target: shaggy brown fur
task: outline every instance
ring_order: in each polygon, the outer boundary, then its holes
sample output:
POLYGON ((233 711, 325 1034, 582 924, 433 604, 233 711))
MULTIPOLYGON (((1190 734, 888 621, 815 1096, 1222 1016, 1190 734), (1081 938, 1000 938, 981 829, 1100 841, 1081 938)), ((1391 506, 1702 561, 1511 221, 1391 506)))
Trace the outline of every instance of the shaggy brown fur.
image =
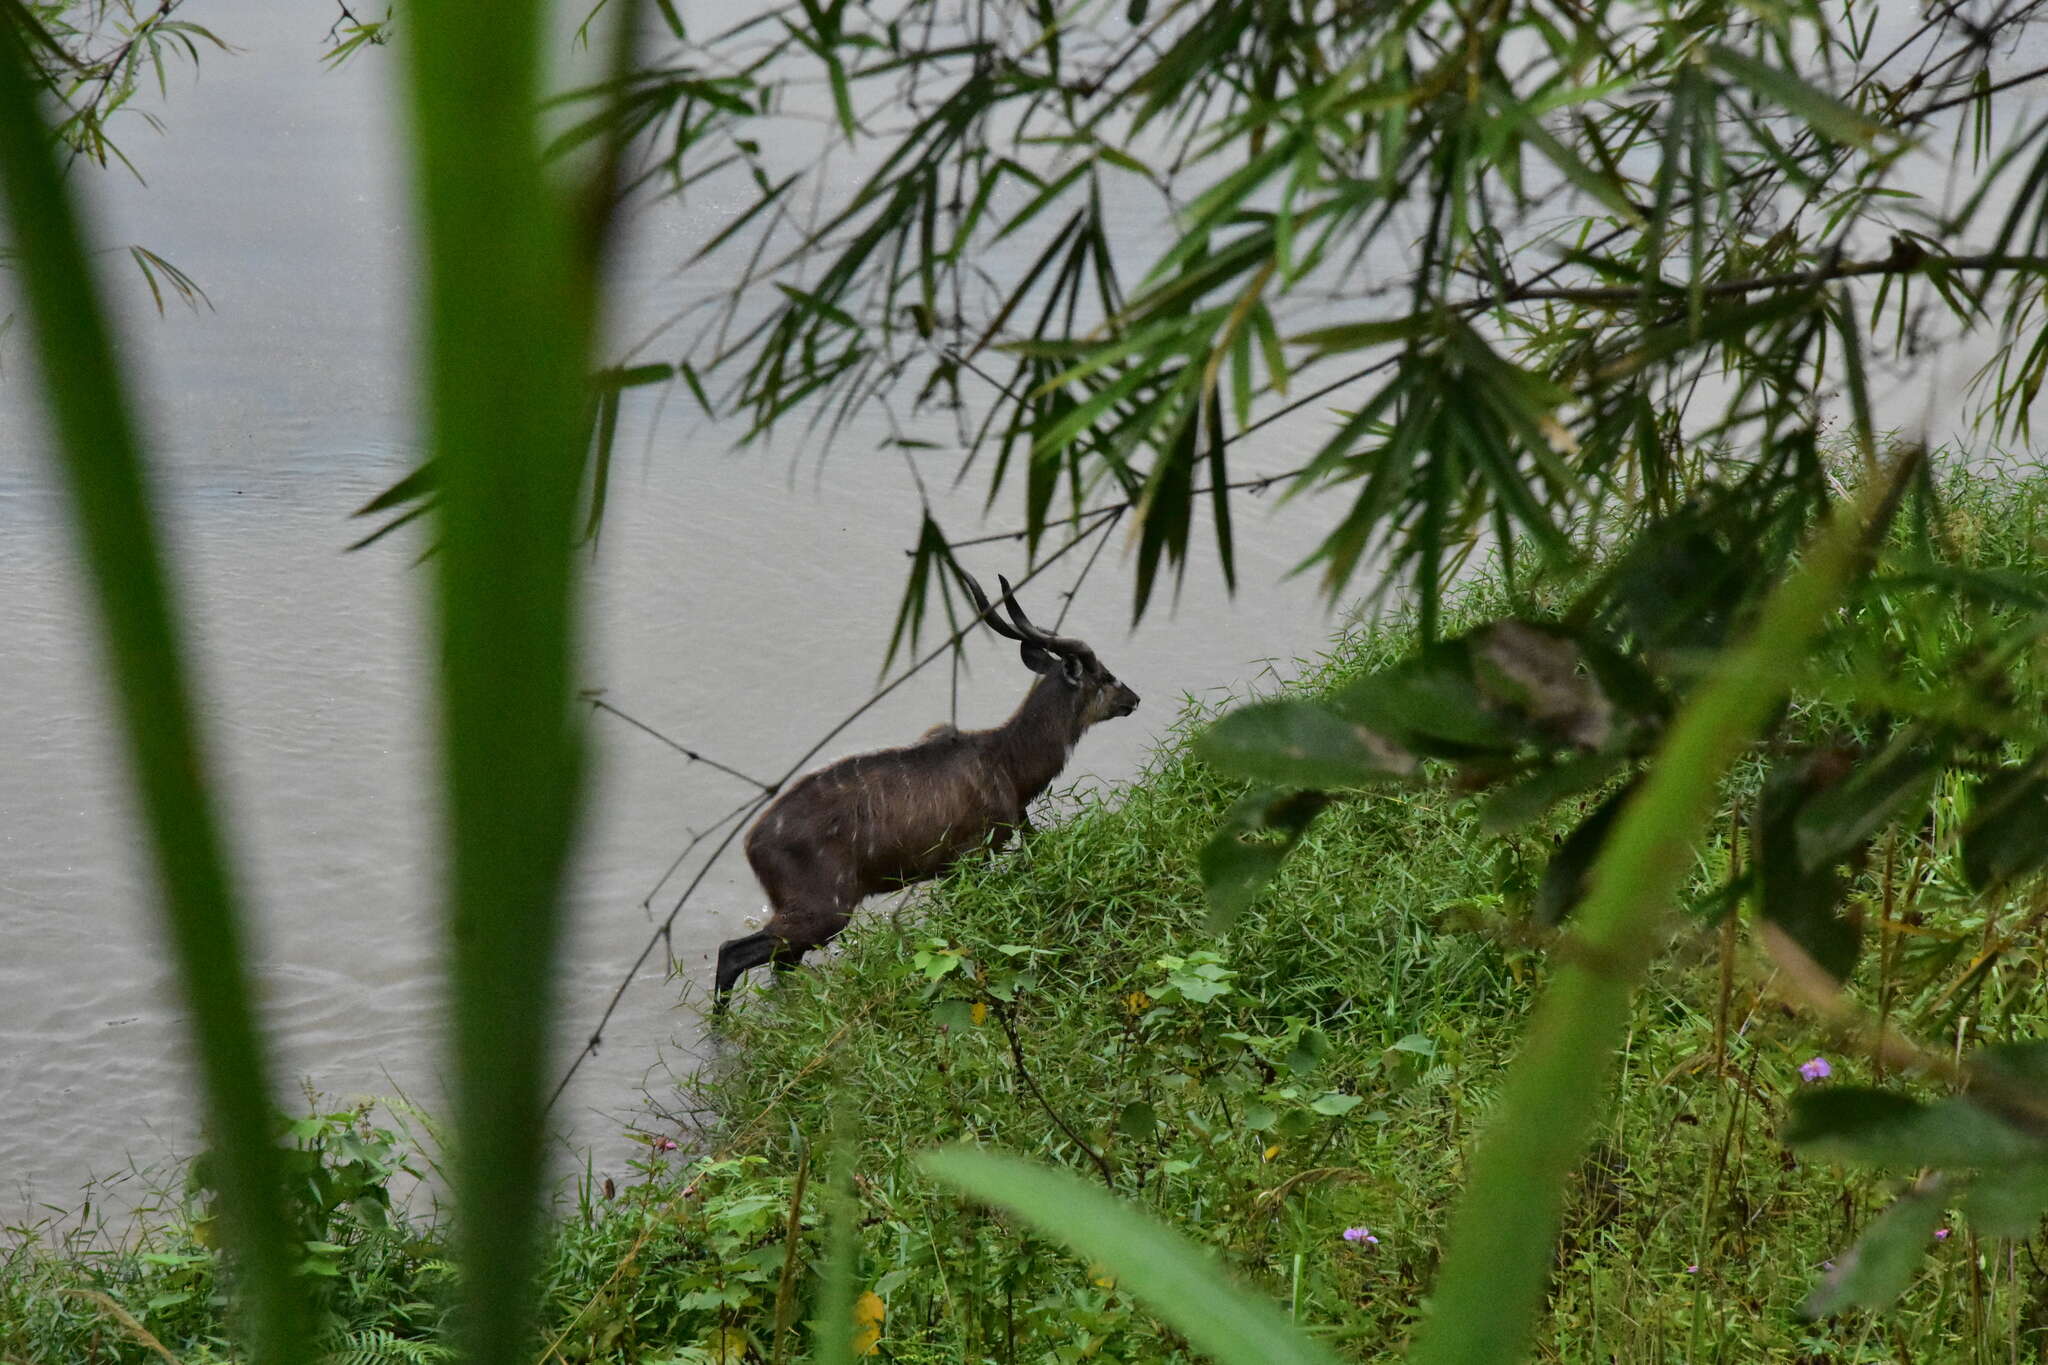
POLYGON ((914 744, 846 758, 801 778, 768 807, 746 837, 745 853, 769 899, 773 913, 763 930, 722 944, 716 968, 715 1008, 721 1010, 741 974, 765 962, 785 971, 838 934, 865 897, 931 878, 983 844, 998 852, 1026 821, 1027 807, 1063 769, 1082 733, 1093 723, 1132 713, 1141 699, 1103 667, 1085 643, 1045 632, 1029 623, 1000 579, 1013 630, 996 618, 978 584, 962 575, 986 625, 1019 643, 1025 665, 1040 675, 1010 719, 992 729, 968 731, 936 725, 914 744))

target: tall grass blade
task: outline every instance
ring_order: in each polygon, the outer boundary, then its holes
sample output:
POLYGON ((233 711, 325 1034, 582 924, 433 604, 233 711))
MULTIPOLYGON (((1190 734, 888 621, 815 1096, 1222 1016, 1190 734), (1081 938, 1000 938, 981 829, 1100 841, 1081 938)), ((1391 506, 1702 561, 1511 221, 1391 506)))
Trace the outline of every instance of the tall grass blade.
POLYGON ((856 1358, 854 1312, 860 1250, 860 1207, 853 1194, 852 1179, 855 1148, 851 1116, 843 1111, 835 1111, 828 1164, 829 1176, 825 1207, 825 1254, 814 1311, 811 1360, 817 1365, 851 1365, 856 1358))
POLYGON ((101 620, 105 650, 162 898, 165 931, 190 1015, 207 1125, 217 1154, 221 1210, 245 1305, 250 1357, 260 1363, 311 1359, 307 1322, 293 1269, 299 1259, 280 1200, 280 1165, 271 1135, 272 1103, 263 1041, 255 1021, 237 898, 215 817, 185 674, 179 617, 161 555, 141 448, 77 217, 57 164, 56 144, 39 117, 18 29, 0 23, 0 168, 20 290, 35 340, 56 449, 101 620))
POLYGON ((929 1174, 984 1201, 998 1205, 1051 1238, 1111 1269, 1120 1283, 1199 1350, 1226 1365, 1334 1365, 1340 1358, 1301 1334, 1275 1304, 1234 1284, 1207 1255, 1127 1204, 1071 1175, 1004 1154, 956 1147, 929 1153, 919 1163, 929 1174))
POLYGON ((538 0, 507 0, 486 12, 445 0, 425 0, 408 10, 416 199, 423 229, 425 362, 430 455, 438 476, 437 626, 449 876, 450 969, 453 987, 455 1202, 462 1302, 461 1345, 471 1361, 510 1361, 528 1354, 545 1127, 543 1078, 553 1001, 551 975, 583 763, 574 709, 572 548, 584 442, 588 340, 593 326, 594 264, 569 194, 543 172, 537 111, 547 14, 538 0))

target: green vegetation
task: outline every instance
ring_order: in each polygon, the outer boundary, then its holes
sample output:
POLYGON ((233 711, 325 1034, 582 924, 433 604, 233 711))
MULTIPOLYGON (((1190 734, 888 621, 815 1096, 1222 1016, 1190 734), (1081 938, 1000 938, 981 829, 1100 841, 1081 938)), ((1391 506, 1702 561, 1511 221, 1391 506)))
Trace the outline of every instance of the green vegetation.
MULTIPOLYGON (((145 1248, 53 1259, 25 1242, 7 1260, 2 1346, 26 1357, 385 1355, 560 1358, 766 1358, 1159 1358, 1197 1347, 1235 1365, 1264 1359, 1390 1350, 1417 1326, 1420 1361, 1516 1359, 1527 1335, 1571 1359, 1984 1355, 2035 1326, 2016 1250, 2048 1205, 2048 1044, 2035 1043, 2032 878, 2048 860, 2048 735, 2033 668, 2048 609, 2033 550, 2037 493, 1963 489, 1983 534, 1962 539, 1925 497, 1913 451, 1880 452, 1873 389, 1967 335, 1990 343, 1975 393, 1991 430, 2026 436, 2048 362, 2048 122, 2010 112, 2042 72, 1992 66, 2044 1, 1929 15, 1894 45, 1870 3, 1334 7, 1234 0, 1071 9, 988 0, 794 1, 703 38, 668 0, 607 5, 605 78, 553 102, 550 6, 409 5, 402 20, 419 231, 423 462, 366 510, 430 520, 446 842, 453 1228, 392 1226, 379 1190, 397 1149, 353 1116, 272 1132, 269 1066, 239 948, 245 919, 182 664, 181 611, 63 163, 92 153, 145 70, 207 38, 157 7, 35 2, 0 13, 0 190, 55 449, 88 569, 215 1144, 189 1221, 145 1248), (729 1124, 712 1162, 608 1192, 550 1231, 539 1222, 542 1091, 564 871, 580 813, 576 537, 599 519, 623 389, 671 380, 765 432, 915 395, 959 412, 960 462, 1021 493, 1028 545, 1133 523, 1139 612, 1205 521, 1232 573, 1231 489, 1283 480, 1346 509, 1311 556, 1336 596, 1368 565, 1414 589, 1415 622, 1352 639, 1301 697, 1239 712, 1123 797, 942 888, 910 938, 868 927, 831 971, 801 975, 732 1024, 741 1059, 696 1094, 729 1124), (750 178, 752 201, 693 253, 729 293, 669 358, 598 355, 609 217, 629 186, 715 187, 750 178), (1775 1139, 1809 1027, 1774 988, 1889 1069, 1963 1098, 1833 1086, 1798 1097, 1784 1132, 1860 1168, 1931 1168, 1816 1290, 1808 1265, 1861 1228, 1879 1188, 1784 1156, 1775 1139), (1298 470, 1234 480, 1231 446, 1288 412, 1326 402, 1336 416, 1298 470), (1934 1248, 1934 1269, 1894 1315, 1801 1340, 1790 1310, 1890 1304, 1934 1248), (991 1142, 1100 1179, 1115 1206, 1044 1165, 913 1156, 945 1136, 991 1142), (786 169, 787 125, 822 88, 844 148, 786 169), (1173 241, 1141 262, 1114 207, 1135 186, 1165 205, 1173 241), (1915 139, 1949 137, 1977 183, 1923 200, 1915 139), (1487 534, 1526 569, 1455 598, 1453 565, 1487 534), (1643 528, 1642 550, 1587 580, 1587 530, 1610 516, 1643 528), (1220 1246, 1296 1325, 1210 1280, 1185 1243, 1220 1246), (1821 457, 1823 414, 1841 411, 1857 463, 1847 489, 1821 457), (1025 1225, 1103 1256, 1077 1268, 1025 1225), (1746 899, 1759 932, 1705 927, 1746 899), (1504 788, 1475 819, 1456 789, 1504 788), (1568 938, 1531 928, 1578 906, 1568 938), (1951 1196, 1970 1220, 1937 1242, 1951 1196)), ((955 548, 925 509, 897 642, 914 639, 955 548)), ((337 56, 386 36, 343 6, 337 56)))
MULTIPOLYGON (((846 1134, 859 1227, 853 1345, 899 1361, 1185 1360, 1190 1348, 1131 1296, 1138 1284, 959 1198, 916 1163, 935 1143, 972 1141, 1070 1168, 1214 1248, 1285 1314, 1344 1358, 1393 1352, 1418 1326, 1477 1130, 1490 1118, 1536 992, 1560 964, 1554 938, 1530 914, 1559 836, 1599 802, 1597 791, 1501 838, 1482 831, 1478 803, 1443 786, 1388 788, 1328 808, 1228 933, 1209 933, 1199 857, 1244 791, 1176 743, 1142 780, 1039 832, 1019 854, 964 868, 911 909, 863 915, 836 957, 739 1003, 727 1026, 731 1059, 685 1097, 717 1114, 704 1156, 657 1151, 609 1197, 592 1181, 554 1229, 544 1275, 543 1338, 564 1362, 820 1359, 807 1326, 822 1289, 832 1132, 846 1134)), ((1740 767, 1632 1014, 1609 1112, 1573 1180, 1536 1342, 1538 1359, 1565 1361, 2030 1359, 2048 1339, 2048 1300, 2033 1238, 1998 1242, 1960 1197, 1904 1206, 1924 1222, 1904 1269, 1915 1279, 1891 1313, 1800 1314, 1825 1269, 1904 1187, 1785 1146, 1790 1097, 1887 1077, 1870 1047, 1830 1031, 1716 892, 1745 848, 1730 838, 1772 768, 1764 753, 1740 767), (1813 1085, 1800 1068, 1819 1055, 1833 1075, 1813 1085)), ((1959 1054, 1978 1041, 2048 1034, 2035 890, 1979 895, 1962 860, 1968 790, 1946 779, 1850 882, 1846 905, 1877 938, 1850 985, 1903 1032, 1959 1054)), ((330 1351, 349 1360, 438 1358, 453 1276, 438 1226, 390 1215, 376 1197, 401 1148, 363 1116, 337 1114, 296 1125, 292 1212, 330 1351)), ((143 1333, 185 1363, 228 1355, 217 1268, 204 1221, 178 1223, 121 1250, 20 1242, 0 1263, 0 1358, 159 1360, 143 1333)), ((1859 640, 1885 638, 1898 691, 1940 695, 1962 640, 1905 611, 1875 632, 1865 603, 1783 729, 1799 739, 1839 741, 1859 640)), ((1947 474, 1947 530, 1972 563, 2019 587, 2048 569, 2048 485, 1947 474)), ((1288 689, 1327 694, 1410 654, 1412 622, 1358 629, 1288 689)), ((1513 591, 1481 575, 1458 594, 1447 629, 1558 610, 1578 584, 1513 591)), ((2008 673, 2022 707, 2045 695, 2035 650, 2008 673)), ((1190 706, 1180 734, 1201 731, 1214 712, 1190 706)))

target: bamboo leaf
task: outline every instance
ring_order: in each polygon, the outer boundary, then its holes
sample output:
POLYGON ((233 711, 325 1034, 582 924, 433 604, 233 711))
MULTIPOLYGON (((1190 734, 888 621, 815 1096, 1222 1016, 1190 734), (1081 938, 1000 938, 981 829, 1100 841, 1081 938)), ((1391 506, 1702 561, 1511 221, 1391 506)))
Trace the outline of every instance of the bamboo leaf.
POLYGON ((1835 142, 1856 146, 1869 146, 1881 135, 1883 128, 1836 97, 1793 74, 1770 65, 1725 44, 1711 43, 1705 48, 1710 62, 1763 98, 1803 118, 1813 128, 1835 142))

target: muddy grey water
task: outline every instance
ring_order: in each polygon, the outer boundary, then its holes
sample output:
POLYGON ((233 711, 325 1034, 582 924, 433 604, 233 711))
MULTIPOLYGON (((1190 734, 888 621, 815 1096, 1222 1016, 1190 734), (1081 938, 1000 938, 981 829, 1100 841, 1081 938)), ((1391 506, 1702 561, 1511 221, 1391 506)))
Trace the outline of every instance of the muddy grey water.
MULTIPOLYGON (((112 257, 107 272, 160 464, 159 492, 198 654, 204 716, 254 923, 266 1012, 286 1085, 300 1079, 335 1102, 402 1092, 433 1106, 442 1054, 433 748, 415 541, 343 553, 362 527, 347 514, 412 465, 406 208, 382 53, 327 74, 318 66, 319 8, 221 0, 200 16, 239 47, 173 93, 162 138, 131 124, 125 145, 150 184, 89 175, 105 246, 142 242, 200 280, 214 308, 156 316, 137 277, 112 257)), ((75 1207, 93 1180, 194 1148, 182 1011, 171 983, 62 508, 39 449, 31 376, 14 334, 0 376, 0 1055, 0 1214, 33 1202, 75 1207)), ((730 437, 639 394, 627 411, 603 538, 589 562, 587 682, 624 710, 723 761, 772 777, 872 689, 914 528, 914 497, 900 458, 877 449, 884 430, 854 425, 830 444, 732 454, 730 437)), ((1127 632, 1128 570, 1115 545, 1065 621, 1146 698, 1138 714, 1090 733, 1069 772, 1084 781, 1128 779, 1177 712, 1180 695, 1243 687, 1268 665, 1319 649, 1331 626, 1308 581, 1283 578, 1317 534, 1316 509, 1240 504, 1241 591, 1228 600, 1207 562, 1193 566, 1177 605, 1127 632)), ((592 717, 596 764, 559 981, 559 1059, 567 1063, 674 893, 643 901, 690 834, 731 808, 748 790, 605 716, 592 717)), ((646 1120, 638 1095, 691 1065, 709 953, 761 906, 752 878, 736 856, 716 870, 676 924, 677 982, 659 958, 642 972, 558 1111, 564 1141, 615 1173, 638 1147, 620 1135, 646 1120)), ((743 203, 662 209, 637 219, 619 276, 624 336, 687 299, 670 268, 743 203)), ((826 755, 901 741, 949 714, 950 681, 936 669, 867 714, 826 755)), ((982 640, 960 690, 961 723, 993 724, 1026 684, 1011 647, 982 640)), ((1291 467, 1319 429, 1315 418, 1269 432, 1238 455, 1246 472, 1291 467)), ((1048 618, 1079 567, 1068 561, 1025 601, 1048 618)), ((974 531, 977 484, 940 506, 955 535, 974 531)), ((1023 566, 1017 547, 986 546, 968 561, 987 577, 1023 566)), ((111 1191, 116 1206, 139 1197, 133 1180, 111 1191)))
MULTIPOLYGON (((406 281, 409 228, 382 53, 327 74, 318 66, 319 8, 239 1, 206 6, 205 20, 238 47, 172 93, 161 138, 132 123, 124 145, 150 183, 90 175, 103 246, 142 242, 196 277, 214 307, 157 317, 140 282, 118 257, 105 262, 161 471, 157 487, 197 653, 204 719, 254 926, 267 1019, 287 1086, 299 1078, 335 1102, 400 1092, 433 1106, 442 1064, 435 774, 417 542, 401 537, 352 555, 350 513, 413 462, 406 281)), ((193 1150, 196 1140, 181 1007, 170 975, 62 503, 39 445, 31 368, 14 333, 0 386, 0 919, 0 1213, 31 1203, 77 1206, 92 1180, 193 1150)), ((915 499, 901 457, 876 448, 885 431, 855 425, 830 443, 733 454, 730 436, 646 401, 627 411, 603 536, 588 565, 588 682, 625 711, 722 761, 772 777, 873 688, 915 530, 915 499)), ((1194 566, 1178 603, 1128 633, 1129 577, 1115 544, 1065 620, 1146 698, 1141 711, 1086 738, 1069 775, 1111 781, 1132 776, 1187 694, 1244 684, 1271 658, 1315 651, 1330 629, 1307 581, 1282 582, 1315 529, 1304 511, 1269 522, 1244 504, 1242 591, 1227 602, 1209 564, 1194 566)), ((675 892, 642 902, 687 839, 749 790, 602 714, 591 719, 596 761, 560 979, 560 1061, 567 1062, 675 892)), ((677 983, 659 956, 640 975, 559 1109, 565 1144, 594 1149, 597 1168, 622 1174, 643 1086, 690 1066, 708 954, 762 904, 743 859, 718 868, 676 923, 677 983)), ((619 298, 635 320, 657 317, 681 298, 669 270, 738 204, 647 214, 624 253, 619 298)), ((905 740, 949 714, 950 679, 935 667, 836 739, 826 756, 905 740)), ((998 721, 1029 681, 1008 644, 976 643, 958 703, 963 725, 998 721)), ((1081 566, 1073 557, 1024 600, 1048 619, 1081 566)), ((987 580, 1025 567, 1022 549, 1003 544, 969 559, 987 580)), ((955 535, 974 531, 977 487, 939 505, 955 535)), ((1247 473, 1298 460, 1299 440, 1247 452, 1247 473)), ((140 1197, 133 1180, 111 1191, 116 1206, 140 1197)))

